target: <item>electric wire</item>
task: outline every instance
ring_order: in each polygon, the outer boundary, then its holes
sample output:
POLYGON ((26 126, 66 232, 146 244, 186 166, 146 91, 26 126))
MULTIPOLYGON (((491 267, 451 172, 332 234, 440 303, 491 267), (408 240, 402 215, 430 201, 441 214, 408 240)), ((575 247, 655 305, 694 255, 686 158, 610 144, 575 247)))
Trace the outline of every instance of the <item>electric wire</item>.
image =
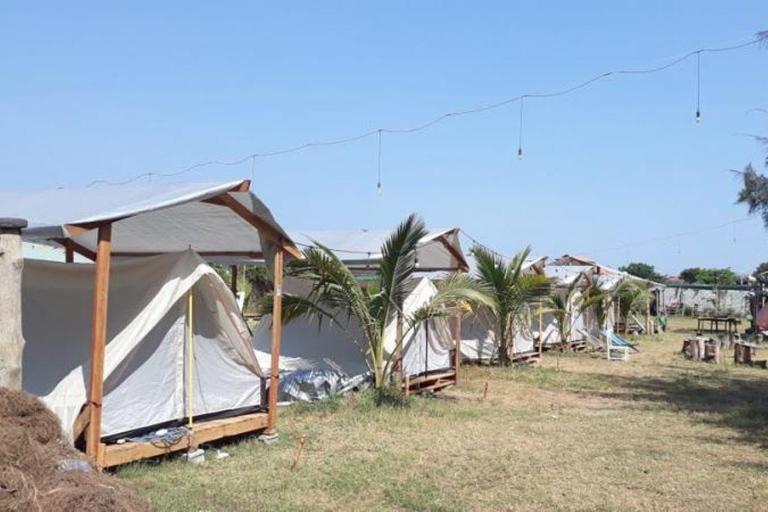
POLYGON ((685 61, 695 55, 699 59, 701 53, 718 53, 734 51, 768 41, 768 34, 761 33, 748 41, 723 47, 703 48, 691 51, 663 65, 640 69, 622 69, 610 71, 600 74, 562 90, 542 93, 527 93, 475 108, 455 111, 442 114, 431 120, 415 126, 402 128, 377 128, 353 136, 323 141, 314 141, 282 149, 253 153, 243 158, 232 161, 213 160, 196 164, 175 172, 146 172, 122 181, 115 181, 104 179, 96 180, 87 185, 88 187, 98 184, 121 185, 129 184, 145 177, 176 177, 198 169, 215 165, 226 166, 233 166, 241 164, 249 159, 279 156, 303 151, 310 148, 340 145, 355 142, 378 134, 380 139, 382 133, 393 134, 411 134, 423 131, 451 118, 476 114, 500 108, 516 102, 521 102, 521 121, 522 119, 522 103, 525 98, 552 98, 567 95, 589 86, 603 79, 616 75, 640 75, 661 72, 685 61))

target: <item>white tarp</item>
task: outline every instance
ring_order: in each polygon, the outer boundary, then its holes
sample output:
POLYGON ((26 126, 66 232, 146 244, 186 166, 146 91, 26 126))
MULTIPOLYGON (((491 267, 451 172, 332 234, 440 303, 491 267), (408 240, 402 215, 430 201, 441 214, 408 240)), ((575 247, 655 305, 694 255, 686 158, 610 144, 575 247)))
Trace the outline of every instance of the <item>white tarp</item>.
MULTIPOLYGON (((346 324, 344 328, 329 324, 325 319, 320 329, 316 320, 300 318, 283 326, 280 365, 281 371, 291 371, 321 369, 331 369, 350 376, 360 375, 369 372, 365 355, 367 348, 359 326, 353 318, 347 323, 345 318, 338 319, 346 324)), ((453 365, 450 355, 453 345, 448 319, 440 317, 430 320, 428 329, 423 323, 407 331, 404 341, 403 356, 403 371, 410 375, 418 375, 426 372, 449 368, 453 365)), ((437 290, 429 279, 422 278, 404 301, 404 310, 407 316, 427 303, 437 290)), ((272 317, 266 315, 255 329, 252 343, 260 360, 264 363, 268 360, 271 343, 272 317)), ((396 343, 396 322, 394 318, 385 329, 385 349, 388 354, 394 353, 396 343)), ((295 279, 286 278, 284 289, 287 293, 301 294, 306 292, 306 287, 295 279)))
MULTIPOLYGON (((106 437, 186 417, 188 393, 193 392, 195 416, 261 405, 261 370, 249 344, 249 334, 232 295, 213 269, 192 251, 175 253, 113 264, 111 268, 105 361, 102 435, 106 437), (193 297, 194 354, 192 391, 188 387, 188 296, 191 289, 193 297)), ((23 364, 24 389, 40 397, 59 417, 66 432, 70 434, 75 419, 87 399, 87 384, 90 373, 90 349, 94 270, 92 265, 67 264, 29 260, 25 262, 22 285, 24 335, 26 339, 23 364)))
MULTIPOLYGON (((290 232, 291 237, 300 243, 309 244, 317 242, 333 250, 339 258, 351 268, 361 270, 377 267, 382 257, 381 252, 383 246, 393 232, 385 230, 338 230, 329 231, 312 231, 290 232)), ((420 272, 466 270, 467 262, 463 255, 460 243, 458 228, 444 230, 434 230, 420 240, 416 253, 420 272)))
POLYGON ((115 256, 142 255, 183 251, 190 248, 205 256, 214 253, 218 255, 247 255, 265 257, 273 246, 260 232, 229 207, 207 201, 226 193, 238 202, 242 209, 257 217, 262 223, 290 244, 290 238, 276 222, 268 209, 252 191, 243 191, 248 183, 241 181, 223 183, 171 184, 132 184, 116 186, 104 185, 78 189, 58 189, 35 192, 0 192, 0 217, 20 217, 28 220, 29 228, 23 230, 23 237, 29 241, 69 238, 87 250, 95 251, 97 230, 91 229, 83 233, 74 232, 67 226, 113 221, 112 251, 115 256))
MULTIPOLYGON (((461 353, 463 359, 473 361, 491 361, 497 358, 496 335, 490 317, 484 309, 480 308, 475 315, 464 319, 462 325, 461 353)), ((532 352, 535 348, 533 337, 538 333, 530 329, 519 329, 514 334, 511 354, 518 354, 532 352)))

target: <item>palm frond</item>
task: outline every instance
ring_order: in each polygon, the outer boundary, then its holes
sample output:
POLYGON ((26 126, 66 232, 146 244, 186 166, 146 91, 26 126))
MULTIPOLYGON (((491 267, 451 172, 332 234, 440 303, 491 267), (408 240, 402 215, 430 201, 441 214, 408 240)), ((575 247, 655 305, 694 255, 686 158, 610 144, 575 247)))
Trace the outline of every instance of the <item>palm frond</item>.
POLYGON ((381 288, 395 308, 400 309, 408 293, 407 281, 414 271, 416 266, 416 250, 421 239, 428 234, 424 221, 415 214, 412 214, 399 225, 387 240, 382 248, 382 258, 380 264, 380 274, 381 288))

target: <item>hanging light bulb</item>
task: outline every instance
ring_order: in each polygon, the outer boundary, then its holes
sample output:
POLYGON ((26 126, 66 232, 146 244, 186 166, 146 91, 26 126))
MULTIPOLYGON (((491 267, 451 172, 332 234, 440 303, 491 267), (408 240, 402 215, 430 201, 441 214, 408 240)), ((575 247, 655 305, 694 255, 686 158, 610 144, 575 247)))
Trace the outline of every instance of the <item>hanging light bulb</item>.
POLYGON ((417 269, 421 268, 420 267, 419 259, 418 258, 418 254, 416 254, 415 258, 415 262, 414 267, 417 269))
POLYGON ((700 59, 701 55, 701 51, 696 52, 696 113, 695 117, 696 123, 701 123, 700 101, 701 97, 700 93, 701 87, 700 59))
POLYGON ((520 97, 519 124, 519 139, 518 150, 517 155, 519 160, 522 161, 523 157, 522 141, 523 135, 523 112, 525 96, 520 97))
POLYGON ((382 129, 378 129, 378 134, 377 160, 377 194, 379 197, 382 195, 381 174, 381 168, 382 146, 382 129))

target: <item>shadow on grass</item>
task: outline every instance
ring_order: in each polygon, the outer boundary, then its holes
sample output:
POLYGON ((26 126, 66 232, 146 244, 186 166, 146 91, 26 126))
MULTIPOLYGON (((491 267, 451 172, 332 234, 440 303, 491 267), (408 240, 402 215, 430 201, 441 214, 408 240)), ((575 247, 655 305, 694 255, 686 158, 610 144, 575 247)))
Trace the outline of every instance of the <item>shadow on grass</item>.
POLYGON ((737 375, 724 371, 687 371, 678 367, 673 377, 636 377, 595 373, 582 374, 593 382, 599 382, 603 385, 580 389, 576 387, 567 390, 571 392, 629 402, 632 409, 663 410, 701 415, 696 420, 713 426, 731 429, 736 432, 741 442, 758 445, 764 449, 768 449, 768 382, 764 379, 737 375))

